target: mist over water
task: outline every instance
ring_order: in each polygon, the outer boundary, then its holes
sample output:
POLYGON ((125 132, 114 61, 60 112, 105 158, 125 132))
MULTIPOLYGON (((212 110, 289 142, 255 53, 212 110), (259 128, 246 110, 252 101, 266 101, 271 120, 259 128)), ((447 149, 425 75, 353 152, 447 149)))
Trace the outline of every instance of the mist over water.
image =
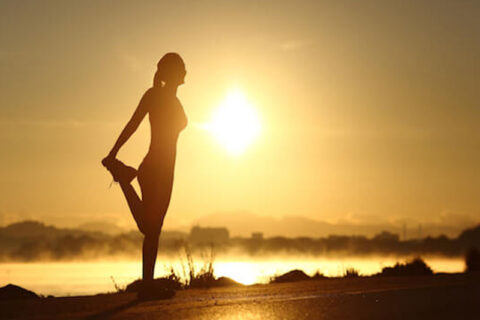
MULTIPOLYGON (((311 276, 318 272, 328 277, 343 276, 347 270, 353 268, 361 275, 370 275, 381 272, 383 268, 420 256, 436 272, 464 272, 464 253, 478 242, 480 235, 480 227, 465 230, 456 239, 443 236, 418 239, 401 240, 398 235, 387 232, 379 233, 373 237, 333 235, 321 238, 287 238, 283 237, 263 238, 262 234, 253 234, 250 238, 230 237, 227 228, 206 228, 194 227, 189 234, 178 232, 165 233, 160 241, 155 278, 165 276, 173 272, 185 282, 190 272, 186 258, 192 255, 195 274, 213 260, 214 277, 225 276, 243 284, 268 283, 272 278, 298 268, 311 276)), ((89 231, 57 228, 33 221, 27 221, 0 228, 0 286, 12 283, 33 291, 39 294, 60 296, 69 295, 84 295, 113 292, 117 286, 122 288, 141 277, 141 253, 142 237, 140 233, 132 233, 113 235, 89 231)))
MULTIPOLYGON (((117 261, 61 262, 7 263, 0 264, 0 272, 1 286, 10 283, 22 286, 39 294, 59 296, 74 295, 86 295, 116 291, 112 278, 120 288, 141 277, 141 261, 117 261)), ((300 269, 310 275, 319 272, 329 277, 342 276, 348 268, 355 268, 362 275, 371 275, 381 271, 383 267, 392 266, 397 262, 401 262, 411 257, 346 257, 342 258, 338 257, 274 256, 264 259, 253 259, 249 257, 218 256, 214 262, 215 277, 226 276, 244 284, 267 283, 272 276, 279 275, 294 269, 300 269)), ((426 263, 436 272, 464 272, 464 260, 460 258, 449 258, 433 257, 423 257, 426 263)), ((159 257, 156 269, 155 277, 165 276, 170 273, 172 267, 180 277, 185 278, 184 268, 186 267, 185 259, 166 257, 159 257)), ((203 260, 199 257, 194 257, 194 264, 197 271, 201 269, 207 261, 203 260)))

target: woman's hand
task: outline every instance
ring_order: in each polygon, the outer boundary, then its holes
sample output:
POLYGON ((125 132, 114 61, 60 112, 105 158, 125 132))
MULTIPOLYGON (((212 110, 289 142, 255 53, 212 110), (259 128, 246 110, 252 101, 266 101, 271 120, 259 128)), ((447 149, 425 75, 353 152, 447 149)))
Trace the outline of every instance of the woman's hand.
POLYGON ((115 159, 118 152, 123 145, 136 130, 147 113, 150 103, 149 101, 152 94, 151 88, 144 94, 137 108, 129 121, 125 127, 122 131, 115 144, 110 152, 101 162, 106 168, 108 163, 115 159))
POLYGON ((103 166, 107 167, 107 163, 110 162, 115 159, 116 156, 112 153, 109 153, 101 162, 103 166))

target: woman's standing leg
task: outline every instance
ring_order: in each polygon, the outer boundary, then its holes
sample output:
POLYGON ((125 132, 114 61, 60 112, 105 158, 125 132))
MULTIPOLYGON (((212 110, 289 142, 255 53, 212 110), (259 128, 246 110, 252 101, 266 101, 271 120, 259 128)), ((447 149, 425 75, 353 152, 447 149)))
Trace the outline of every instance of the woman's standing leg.
POLYGON ((152 282, 154 275, 154 271, 157 255, 159 238, 165 215, 167 211, 171 197, 172 185, 173 179, 169 177, 164 179, 153 174, 153 173, 148 174, 140 174, 138 178, 142 192, 142 198, 144 213, 142 221, 144 225, 143 258, 143 280, 147 282, 152 282))

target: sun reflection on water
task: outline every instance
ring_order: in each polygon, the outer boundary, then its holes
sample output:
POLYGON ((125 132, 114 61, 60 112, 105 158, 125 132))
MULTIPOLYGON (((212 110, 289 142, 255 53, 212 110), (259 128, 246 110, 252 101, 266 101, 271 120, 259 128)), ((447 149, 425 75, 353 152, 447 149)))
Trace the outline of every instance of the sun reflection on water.
MULTIPOLYGON (((111 276, 121 288, 141 277, 141 262, 124 261, 122 262, 64 262, 42 263, 6 263, 0 264, 0 277, 3 283, 13 283, 29 289, 40 294, 65 295, 83 295, 115 291, 111 276)), ((296 259, 291 257, 284 259, 258 260, 246 260, 237 261, 226 259, 217 259, 214 263, 214 276, 219 277, 225 276, 246 285, 257 283, 266 283, 274 276, 296 269, 300 269, 311 276, 318 271, 327 276, 342 276, 346 269, 353 267, 362 275, 369 275, 379 272, 384 267, 393 265, 398 261, 404 261, 405 259, 392 257, 386 258, 360 258, 338 259, 316 258, 306 259, 305 257, 296 259)), ((430 258, 425 258, 426 263, 436 272, 462 272, 464 268, 464 259, 430 258)), ((182 276, 182 264, 179 260, 158 259, 155 277, 168 275, 172 266, 178 275, 182 276)), ((204 263, 196 260, 195 269, 200 270, 204 263)))

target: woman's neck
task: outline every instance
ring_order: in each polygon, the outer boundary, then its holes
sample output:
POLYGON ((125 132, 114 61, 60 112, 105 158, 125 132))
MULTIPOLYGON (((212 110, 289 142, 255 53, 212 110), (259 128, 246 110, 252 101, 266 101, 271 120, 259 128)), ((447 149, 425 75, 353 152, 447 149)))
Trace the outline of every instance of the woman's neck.
POLYGON ((172 85, 168 83, 165 83, 165 86, 163 88, 165 92, 169 95, 171 95, 176 96, 178 87, 177 85, 172 85))

